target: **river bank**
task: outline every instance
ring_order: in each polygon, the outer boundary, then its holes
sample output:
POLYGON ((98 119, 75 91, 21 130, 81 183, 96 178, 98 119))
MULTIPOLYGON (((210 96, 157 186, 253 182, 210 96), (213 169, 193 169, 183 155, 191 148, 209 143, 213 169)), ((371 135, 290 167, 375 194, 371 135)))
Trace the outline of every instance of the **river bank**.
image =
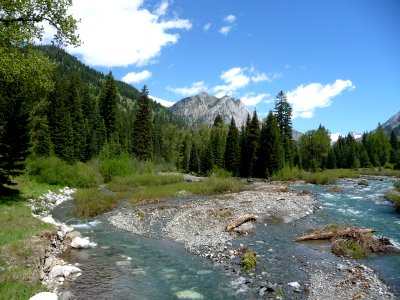
POLYGON ((295 192, 288 189, 286 184, 277 183, 255 182, 251 190, 235 194, 230 194, 205 200, 201 198, 192 200, 173 200, 154 205, 144 205, 133 208, 122 209, 116 214, 109 215, 108 219, 113 225, 133 233, 152 238, 166 238, 182 244, 186 250, 196 255, 207 258, 238 275, 238 289, 252 289, 258 291, 261 297, 273 297, 288 283, 294 284, 289 289, 291 298, 296 299, 351 299, 352 297, 368 299, 397 299, 372 270, 351 260, 343 260, 328 254, 324 259, 332 258, 329 262, 322 265, 316 263, 304 266, 304 270, 308 275, 308 281, 298 285, 292 282, 280 283, 266 282, 267 278, 261 274, 241 271, 239 256, 242 249, 248 245, 234 243, 237 236, 254 235, 254 224, 248 222, 240 226, 232 233, 225 232, 225 228, 228 223, 244 214, 254 214, 257 218, 257 227, 264 226, 267 232, 270 225, 278 222, 289 223, 294 222, 311 214, 318 208, 318 204, 312 196, 302 191, 295 192))

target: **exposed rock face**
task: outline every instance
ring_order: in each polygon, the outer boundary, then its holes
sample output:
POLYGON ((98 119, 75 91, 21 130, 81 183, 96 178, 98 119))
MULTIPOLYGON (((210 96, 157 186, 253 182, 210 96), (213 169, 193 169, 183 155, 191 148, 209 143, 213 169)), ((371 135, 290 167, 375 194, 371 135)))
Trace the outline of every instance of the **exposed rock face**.
POLYGON ((397 134, 398 135, 400 135, 400 110, 398 113, 393 116, 388 120, 384 123, 383 122, 382 126, 390 135, 390 133, 393 129, 397 134))
POLYGON ((201 94, 191 97, 185 98, 174 104, 170 109, 175 115, 179 116, 189 123, 192 124, 201 124, 199 123, 213 124, 214 120, 219 113, 226 124, 229 124, 232 116, 235 120, 236 124, 239 128, 245 123, 247 117, 250 112, 248 108, 239 100, 226 96, 219 98, 210 95, 206 93, 199 93, 201 94))

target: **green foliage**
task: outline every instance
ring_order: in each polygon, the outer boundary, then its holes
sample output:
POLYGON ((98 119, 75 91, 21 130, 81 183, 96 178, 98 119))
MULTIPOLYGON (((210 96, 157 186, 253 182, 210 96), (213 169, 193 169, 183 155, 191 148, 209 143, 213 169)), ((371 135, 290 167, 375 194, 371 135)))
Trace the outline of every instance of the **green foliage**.
POLYGON ((367 253, 365 251, 363 247, 356 241, 352 239, 348 239, 350 240, 342 240, 338 241, 337 250, 336 248, 335 254, 343 256, 350 257, 356 259, 360 259, 365 257, 367 253))
POLYGON ((103 159, 100 161, 100 172, 106 182, 112 181, 113 177, 120 176, 126 176, 132 174, 134 170, 133 169, 132 160, 126 155, 121 155, 121 156, 113 158, 103 159))
POLYGON ((211 147, 212 151, 212 158, 213 156, 212 166, 216 166, 220 168, 224 168, 224 155, 227 136, 226 127, 225 129, 224 123, 221 116, 220 117, 219 113, 215 119, 214 124, 211 130, 210 142, 209 147, 211 147))
POLYGON ((395 190, 392 190, 386 193, 384 197, 385 197, 385 199, 391 202, 395 205, 397 211, 400 212, 400 193, 398 187, 397 189, 397 186, 395 190))
POLYGON ((95 186, 101 183, 101 178, 96 168, 90 164, 77 163, 74 165, 70 165, 58 158, 54 157, 50 157, 46 158, 38 158, 33 160, 29 160, 27 164, 27 171, 28 175, 34 178, 37 182, 42 183, 65 186, 86 188, 95 186))
POLYGON ((394 184, 394 188, 398 191, 400 192, 400 180, 397 180, 394 184))
POLYGON ((281 90, 276 97, 275 102, 275 114, 278 125, 280 132, 281 141, 284 153, 285 162, 289 164, 289 166, 293 166, 294 158, 294 142, 292 136, 292 123, 291 119, 292 113, 292 109, 288 103, 286 94, 281 90))
POLYGON ((109 141, 118 134, 119 122, 120 119, 118 107, 119 99, 118 91, 116 85, 113 75, 110 70, 110 73, 106 77, 105 84, 99 99, 99 110, 100 114, 104 121, 106 132, 107 140, 109 141))
POLYGON ((80 189, 74 194, 74 198, 73 202, 75 209, 77 215, 81 217, 93 217, 95 216, 111 210, 115 208, 119 200, 126 198, 126 195, 120 193, 116 193, 112 194, 106 193, 96 188, 89 189, 80 189))
POLYGON ((148 173, 146 174, 134 174, 127 176, 123 176, 112 178, 114 179, 105 186, 110 190, 115 192, 120 191, 127 191, 134 190, 138 187, 143 186, 159 186, 176 183, 183 182, 184 180, 182 175, 166 174, 156 174, 148 173))
POLYGON ((190 154, 189 163, 188 169, 190 172, 199 173, 200 169, 200 165, 198 151, 196 144, 193 144, 191 148, 190 154))
POLYGON ((321 126, 316 130, 309 131, 302 135, 300 139, 300 153, 302 166, 307 170, 311 171, 315 171, 319 169, 325 169, 330 145, 330 139, 328 131, 322 126, 321 126))
POLYGON ((361 186, 368 186, 369 184, 367 180, 362 180, 358 182, 358 185, 361 186))
POLYGON ((133 154, 140 160, 150 160, 152 157, 152 130, 151 111, 149 106, 148 91, 145 85, 138 100, 138 107, 135 120, 133 124, 133 154))
POLYGON ((255 252, 251 249, 249 248, 247 248, 241 256, 241 266, 243 270, 247 271, 255 269, 257 261, 255 252))
POLYGON ((236 125, 234 118, 232 116, 231 122, 229 126, 225 149, 224 157, 225 167, 228 171, 232 172, 232 174, 237 176, 239 174, 240 166, 240 142, 239 131, 236 125))
POLYGON ((277 121, 275 117, 271 111, 270 112, 266 120, 263 122, 262 127, 260 141, 260 147, 258 150, 258 163, 257 161, 258 172, 257 173, 259 177, 266 178, 274 174, 283 168, 285 159, 283 146, 282 146, 280 133, 277 121))
POLYGON ((284 292, 280 290, 276 290, 275 292, 274 290, 274 294, 275 298, 279 299, 283 297, 284 296, 284 292))

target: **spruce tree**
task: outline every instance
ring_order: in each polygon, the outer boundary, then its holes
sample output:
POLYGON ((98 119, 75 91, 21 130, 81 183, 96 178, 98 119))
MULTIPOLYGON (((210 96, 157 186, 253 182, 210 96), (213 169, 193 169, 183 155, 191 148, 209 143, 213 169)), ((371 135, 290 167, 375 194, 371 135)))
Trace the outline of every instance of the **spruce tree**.
POLYGON ((50 132, 46 115, 36 115, 31 118, 30 125, 30 143, 31 147, 30 152, 33 157, 47 157, 53 154, 53 145, 51 141, 50 132))
POLYGON ((216 118, 215 119, 214 124, 211 130, 210 143, 210 147, 212 148, 213 156, 213 160, 212 165, 216 165, 220 168, 224 168, 224 154, 226 139, 226 134, 222 117, 218 114, 216 118))
POLYGON ((390 156, 390 163, 396 163, 400 160, 400 156, 398 156, 399 148, 399 143, 398 139, 394 130, 391 131, 390 140, 391 147, 390 156))
POLYGON ((332 147, 329 150, 327 158, 327 163, 326 167, 329 169, 335 169, 337 167, 336 162, 336 156, 334 151, 332 147))
POLYGON ((106 77, 106 81, 99 99, 99 109, 101 117, 103 118, 106 131, 107 140, 110 141, 114 135, 118 135, 119 123, 119 111, 118 109, 119 97, 116 84, 113 75, 111 71, 106 77))
POLYGON ((284 155, 278 124, 275 116, 270 112, 265 120, 262 125, 260 140, 260 145, 258 153, 258 159, 257 163, 258 175, 259 177, 266 178, 276 173, 283 168, 284 164, 284 155))
POLYGON ((240 148, 239 131, 236 126, 234 118, 232 116, 228 131, 224 156, 225 168, 229 171, 234 175, 238 175, 240 166, 240 148))
POLYGON ((250 115, 248 115, 244 126, 242 126, 242 127, 240 135, 240 176, 243 177, 248 177, 249 175, 249 163, 250 165, 249 148, 248 142, 249 136, 249 131, 251 120, 251 119, 250 115))
POLYGON ((141 160, 150 160, 152 157, 152 128, 151 111, 149 106, 148 91, 147 86, 144 86, 139 97, 137 107, 136 118, 133 124, 133 152, 136 157, 141 160))
POLYGON ((253 176, 254 176, 256 161, 257 163, 257 156, 260 140, 260 126, 256 111, 254 111, 253 116, 249 125, 248 134, 246 144, 247 142, 248 159, 249 163, 248 168, 248 176, 252 177, 253 176))
POLYGON ((292 135, 292 123, 291 119, 292 115, 292 109, 289 103, 288 103, 286 94, 281 90, 276 97, 275 104, 275 114, 278 124, 280 132, 283 149, 284 151, 285 161, 289 166, 293 166, 294 160, 294 143, 292 135))
POLYGON ((200 169, 199 165, 199 158, 198 149, 196 145, 196 144, 193 143, 193 144, 190 151, 190 155, 188 168, 190 172, 199 173, 200 169))

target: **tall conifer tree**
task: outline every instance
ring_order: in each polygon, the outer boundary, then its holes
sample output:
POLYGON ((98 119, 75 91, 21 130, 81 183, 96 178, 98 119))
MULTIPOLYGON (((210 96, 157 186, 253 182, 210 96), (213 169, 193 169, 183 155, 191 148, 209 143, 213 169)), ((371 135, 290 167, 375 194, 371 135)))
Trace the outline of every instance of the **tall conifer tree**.
POLYGON ((239 131, 236 125, 234 118, 232 116, 228 131, 226 143, 224 156, 225 164, 225 168, 229 171, 234 175, 238 175, 240 166, 240 148, 239 131))
POLYGON ((133 124, 133 152, 135 156, 141 160, 148 160, 152 158, 152 128, 151 111, 149 106, 148 91, 147 87, 144 86, 139 97, 137 107, 136 118, 133 124))
POLYGON ((278 124, 280 131, 281 139, 285 158, 285 162, 291 166, 293 166, 294 158, 294 142, 292 136, 292 123, 291 119, 292 115, 292 109, 289 103, 288 103, 286 94, 281 90, 276 97, 275 104, 275 113, 278 124))
POLYGON ((119 98, 117 88, 112 72, 111 71, 106 77, 106 81, 99 100, 99 108, 100 114, 103 118, 106 131, 107 140, 111 141, 112 137, 114 136, 114 140, 119 138, 115 137, 118 133, 119 125, 119 112, 118 108, 119 98))

